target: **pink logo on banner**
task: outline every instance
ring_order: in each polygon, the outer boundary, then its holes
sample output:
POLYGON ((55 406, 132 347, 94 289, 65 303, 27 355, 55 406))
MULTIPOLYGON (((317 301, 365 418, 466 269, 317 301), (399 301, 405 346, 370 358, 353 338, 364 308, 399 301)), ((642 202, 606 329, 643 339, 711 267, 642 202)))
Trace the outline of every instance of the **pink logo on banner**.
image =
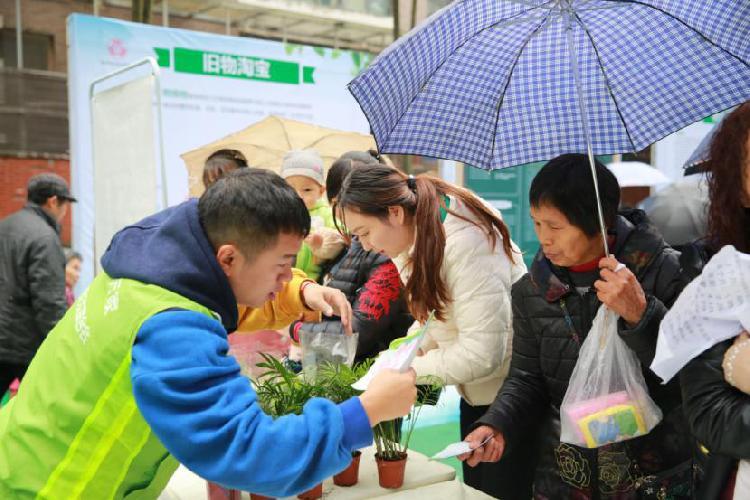
POLYGON ((117 38, 113 38, 108 45, 108 51, 111 56, 120 58, 125 56, 127 54, 127 50, 125 46, 123 41, 117 38))

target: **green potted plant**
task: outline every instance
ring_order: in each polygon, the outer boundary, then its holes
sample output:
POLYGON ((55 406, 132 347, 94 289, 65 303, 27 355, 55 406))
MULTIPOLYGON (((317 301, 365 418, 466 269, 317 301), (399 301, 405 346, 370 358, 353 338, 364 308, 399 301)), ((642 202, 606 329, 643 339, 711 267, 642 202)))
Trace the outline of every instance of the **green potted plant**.
MULTIPOLYGON (((278 417, 289 414, 301 414, 305 403, 311 398, 325 395, 323 386, 319 383, 310 382, 294 373, 275 357, 261 353, 263 361, 256 366, 265 370, 254 382, 256 392, 260 405, 267 414, 274 417, 278 417)), ((308 500, 322 498, 322 482, 311 489, 298 495, 299 499, 308 500)), ((266 497, 250 494, 255 498, 261 499, 266 497)))
MULTIPOLYGON (((372 359, 350 367, 343 364, 324 364, 318 368, 316 384, 323 387, 327 398, 337 403, 343 402, 362 393, 351 386, 366 374, 372 364, 372 359)), ((358 483, 361 452, 357 450, 352 452, 352 460, 348 468, 333 476, 334 484, 345 487, 352 486, 358 483)))
POLYGON ((422 407, 426 405, 436 405, 442 389, 442 382, 430 376, 419 380, 417 401, 406 418, 407 425, 403 428, 403 418, 382 422, 373 428, 373 432, 376 449, 375 457, 378 470, 380 487, 394 489, 399 488, 403 485, 406 462, 408 458, 408 445, 422 407))

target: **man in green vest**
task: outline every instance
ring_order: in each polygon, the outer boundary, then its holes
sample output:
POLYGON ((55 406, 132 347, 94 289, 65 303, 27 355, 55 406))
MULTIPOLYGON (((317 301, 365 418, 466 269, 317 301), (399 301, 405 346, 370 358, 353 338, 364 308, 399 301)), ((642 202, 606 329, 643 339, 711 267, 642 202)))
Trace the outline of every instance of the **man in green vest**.
POLYGON ((0 499, 50 498, 57 499, 157 498, 180 462, 206 479, 233 488, 281 497, 303 491, 348 466, 352 451, 372 443, 371 425, 406 414, 416 396, 413 373, 383 372, 364 394, 337 405, 325 399, 309 400, 302 415, 273 419, 262 412, 253 389, 228 351, 227 334, 236 328, 238 303, 256 308, 272 298, 291 277, 291 263, 310 227, 310 218, 302 200, 278 175, 263 170, 241 169, 216 182, 202 197, 158 213, 118 232, 102 259, 102 271, 48 336, 30 366, 16 398, 0 411, 0 499))

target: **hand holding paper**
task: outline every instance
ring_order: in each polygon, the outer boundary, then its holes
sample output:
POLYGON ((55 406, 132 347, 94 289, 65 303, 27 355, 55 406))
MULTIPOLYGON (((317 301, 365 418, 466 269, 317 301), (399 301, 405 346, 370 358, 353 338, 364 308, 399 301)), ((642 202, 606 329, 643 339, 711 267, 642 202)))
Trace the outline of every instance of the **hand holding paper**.
POLYGON ((381 422, 394 419, 408 414, 417 397, 417 392, 415 384, 416 376, 412 369, 404 373, 399 373, 389 370, 385 370, 376 375, 367 391, 358 397, 368 417, 371 427, 381 422))
POLYGON ((458 455, 458 459, 466 462, 469 466, 473 467, 482 462, 498 462, 504 453, 505 445, 504 435, 488 425, 483 425, 473 430, 464 440, 469 444, 470 452, 458 455))
POLYGON ((434 316, 434 312, 430 314, 424 325, 414 333, 406 337, 396 340, 392 343, 388 350, 382 352, 370 368, 366 375, 352 385, 353 388, 362 391, 366 390, 373 378, 382 371, 388 369, 404 372, 409 369, 422 344, 423 339, 428 326, 434 316))
POLYGON ((445 459, 472 452, 475 449, 484 445, 490 441, 495 436, 490 435, 476 447, 472 448, 471 443, 464 441, 453 443, 447 446, 441 451, 430 458, 432 459, 445 459))

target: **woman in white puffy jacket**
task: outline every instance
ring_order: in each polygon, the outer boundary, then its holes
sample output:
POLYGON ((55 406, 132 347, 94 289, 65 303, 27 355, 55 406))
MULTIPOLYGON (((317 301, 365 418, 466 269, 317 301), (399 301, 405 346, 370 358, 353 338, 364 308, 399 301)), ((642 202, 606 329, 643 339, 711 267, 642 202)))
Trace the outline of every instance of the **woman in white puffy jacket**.
MULTIPOLYGON (((475 420, 482 416, 495 397, 508 371, 511 351, 512 323, 510 292, 512 284, 527 272, 522 258, 498 212, 469 191, 433 177, 409 177, 396 169, 385 165, 376 165, 353 171, 345 180, 334 211, 352 236, 357 236, 365 249, 385 254, 393 259, 399 269, 410 311, 419 322, 424 322, 432 310, 436 318, 428 328, 421 355, 414 360, 413 366, 419 376, 435 376, 456 387, 461 395, 461 438, 465 436, 475 420)), ((496 464, 483 464, 481 469, 464 468, 465 483, 496 497, 515 498, 521 468, 529 468, 527 461, 509 457, 496 464)), ((518 497, 530 498, 530 490, 524 490, 518 497)))

